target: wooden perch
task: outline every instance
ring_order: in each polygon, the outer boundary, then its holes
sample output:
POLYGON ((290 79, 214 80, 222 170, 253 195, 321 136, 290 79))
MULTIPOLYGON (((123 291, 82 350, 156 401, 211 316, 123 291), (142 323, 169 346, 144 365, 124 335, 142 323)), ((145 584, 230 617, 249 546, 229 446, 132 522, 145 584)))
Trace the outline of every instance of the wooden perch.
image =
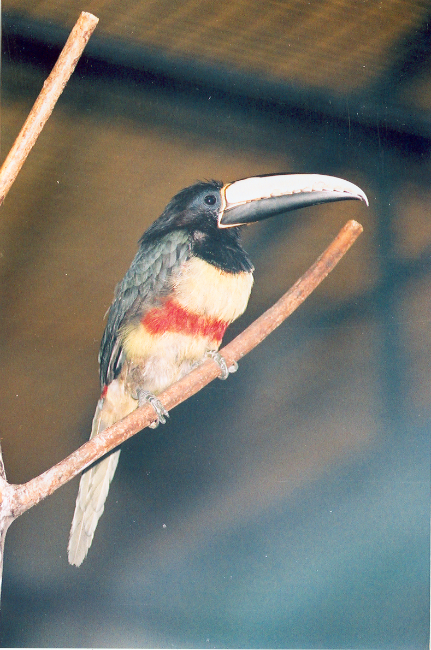
MULTIPOLYGON (((83 51, 97 24, 99 19, 90 13, 82 12, 69 37, 51 73, 44 83, 43 87, 29 115, 15 141, 0 170, 0 205, 1 205, 30 152, 76 66, 83 51)), ((10 514, 10 505, 11 487, 7 482, 0 446, 0 594, 3 568, 3 554, 6 532, 13 518, 10 514)))
POLYGON ((98 23, 98 18, 89 13, 82 12, 67 41, 51 73, 44 83, 43 87, 33 107, 0 170, 0 206, 8 192, 36 141, 46 122, 50 116, 56 103, 74 70, 87 43, 98 23))

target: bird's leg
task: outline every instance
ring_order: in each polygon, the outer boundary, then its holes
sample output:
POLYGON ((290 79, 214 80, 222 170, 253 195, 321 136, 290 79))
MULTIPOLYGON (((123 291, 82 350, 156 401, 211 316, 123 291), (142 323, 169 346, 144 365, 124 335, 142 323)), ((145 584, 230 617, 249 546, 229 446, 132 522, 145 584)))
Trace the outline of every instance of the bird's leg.
POLYGON ((160 401, 154 394, 148 391, 142 389, 138 389, 137 392, 138 403, 140 407, 148 403, 152 406, 157 416, 157 420, 149 425, 150 428, 156 428, 160 423, 165 424, 166 420, 169 416, 168 412, 160 401))
POLYGON ((222 373, 219 379, 226 380, 230 374, 235 373, 238 369, 238 365, 236 361, 228 368, 226 361, 220 353, 216 351, 207 351, 206 355, 214 360, 220 368, 222 373))

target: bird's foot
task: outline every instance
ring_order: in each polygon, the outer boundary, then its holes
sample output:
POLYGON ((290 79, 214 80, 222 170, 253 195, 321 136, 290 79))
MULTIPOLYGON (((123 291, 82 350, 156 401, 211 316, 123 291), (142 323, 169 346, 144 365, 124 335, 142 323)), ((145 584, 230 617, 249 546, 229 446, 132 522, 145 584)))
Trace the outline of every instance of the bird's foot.
POLYGON ((230 374, 235 373, 238 369, 238 365, 236 361, 228 368, 226 361, 220 353, 216 351, 207 351, 206 355, 214 360, 220 368, 222 373, 219 378, 222 380, 226 380, 230 374))
POLYGON ((138 403, 140 407, 148 403, 152 406, 157 416, 157 420, 151 423, 149 427, 155 429, 160 423, 165 425, 166 420, 169 416, 168 411, 164 407, 160 400, 152 393, 141 389, 142 390, 137 391, 138 403))

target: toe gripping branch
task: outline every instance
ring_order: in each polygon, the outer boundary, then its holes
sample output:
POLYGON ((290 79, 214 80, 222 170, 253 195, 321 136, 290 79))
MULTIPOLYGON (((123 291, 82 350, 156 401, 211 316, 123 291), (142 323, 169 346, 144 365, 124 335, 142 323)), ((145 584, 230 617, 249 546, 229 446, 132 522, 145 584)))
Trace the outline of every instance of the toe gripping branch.
POLYGON ((160 423, 165 425, 166 420, 169 416, 168 412, 160 401, 154 394, 148 391, 142 390, 138 390, 138 403, 140 407, 148 403, 152 406, 158 418, 148 426, 151 428, 156 428, 160 423))
POLYGON ((214 351, 209 351, 205 354, 214 360, 220 368, 221 372, 219 379, 224 380, 228 378, 229 374, 235 373, 238 369, 238 365, 236 361, 228 368, 226 361, 222 355, 218 352, 214 351))
MULTIPOLYGON (((148 403, 152 406, 158 418, 148 426, 151 428, 155 428, 160 424, 165 424, 169 414, 159 399, 151 392, 142 389, 137 391, 138 403, 140 407, 148 403)), ((238 365, 236 361, 228 368, 226 361, 222 355, 215 351, 208 351, 206 355, 214 360, 221 370, 220 380, 225 380, 233 373, 238 370, 238 365)))

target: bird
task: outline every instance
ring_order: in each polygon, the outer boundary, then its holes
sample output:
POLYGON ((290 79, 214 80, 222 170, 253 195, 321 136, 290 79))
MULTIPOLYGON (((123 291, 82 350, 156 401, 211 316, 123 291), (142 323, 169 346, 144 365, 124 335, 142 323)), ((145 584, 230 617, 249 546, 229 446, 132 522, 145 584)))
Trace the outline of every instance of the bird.
MULTIPOLYGON (((200 181, 178 192, 139 240, 138 251, 123 279, 116 287, 100 346, 99 359, 101 392, 92 423, 92 438, 148 401, 155 409, 153 426, 165 422, 168 415, 157 398, 160 393, 211 355, 219 365, 223 379, 236 368, 228 369, 218 350, 227 327, 245 311, 253 284, 253 265, 240 240, 240 231, 242 226, 304 207, 321 203, 353 199, 368 202, 365 192, 352 183, 335 177, 316 174, 282 174, 256 176, 224 184, 218 181, 200 181)), ((79 567, 87 555, 117 466, 120 450, 115 450, 85 471, 81 477, 68 545, 69 563, 79 567)))

